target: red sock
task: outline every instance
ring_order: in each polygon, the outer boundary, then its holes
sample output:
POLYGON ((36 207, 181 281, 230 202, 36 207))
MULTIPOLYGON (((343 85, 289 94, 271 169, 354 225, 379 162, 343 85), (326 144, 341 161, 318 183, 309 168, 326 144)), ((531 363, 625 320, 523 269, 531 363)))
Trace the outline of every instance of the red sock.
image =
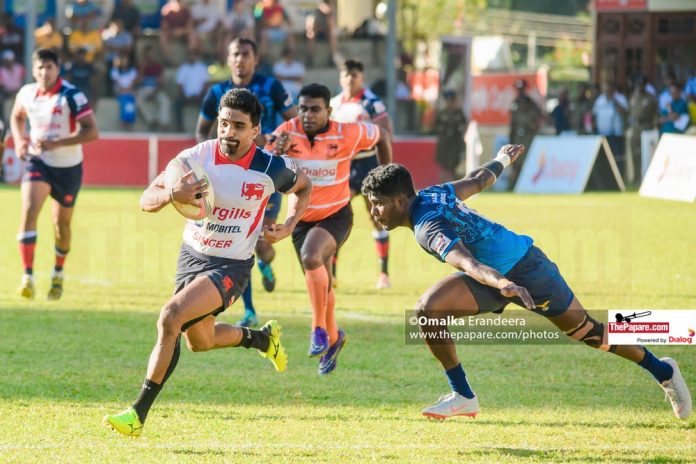
POLYGON ((56 246, 55 249, 55 269, 56 271, 60 271, 62 270, 69 250, 62 250, 56 246))
POLYGON ((328 291, 329 278, 325 265, 312 270, 305 270, 305 275, 307 288, 309 295, 313 313, 312 329, 317 327, 326 328, 327 293, 328 291))
POLYGON ((326 318, 327 330, 329 337, 329 346, 335 344, 338 339, 338 327, 335 318, 334 310, 335 306, 335 293, 333 289, 334 288, 330 288, 327 298, 327 305, 326 318))
POLYGON ((18 238, 19 242, 19 249, 24 269, 25 274, 33 274, 33 266, 34 254, 37 238, 37 231, 27 231, 19 234, 18 238))
POLYGON ((382 230, 380 231, 374 231, 373 234, 375 241, 376 248, 378 257, 380 261, 381 272, 388 273, 388 265, 389 243, 389 236, 387 231, 382 230))

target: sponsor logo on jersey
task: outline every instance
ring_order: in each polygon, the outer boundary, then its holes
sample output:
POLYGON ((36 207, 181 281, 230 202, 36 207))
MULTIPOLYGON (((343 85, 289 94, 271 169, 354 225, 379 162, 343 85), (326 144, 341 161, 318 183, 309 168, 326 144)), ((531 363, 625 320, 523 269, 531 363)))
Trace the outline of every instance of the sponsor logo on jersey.
POLYGON ((237 225, 226 225, 214 223, 208 223, 206 230, 219 233, 227 233, 232 234, 241 233, 241 227, 237 225))
POLYGON ((333 185, 336 180, 338 169, 338 163, 334 161, 302 160, 299 163, 302 170, 310 179, 313 185, 318 186, 322 186, 333 185))
POLYGON ((432 248, 438 255, 442 256, 443 252, 447 249, 451 242, 449 238, 442 233, 438 233, 433 241, 433 245, 432 248))
POLYGON ((84 93, 80 92, 78 92, 73 95, 74 103, 79 107, 85 106, 84 105, 88 104, 88 100, 84 93))
POLYGON ((248 183, 244 182, 242 185, 242 192, 241 194, 244 199, 249 200, 253 198, 259 200, 263 197, 264 189, 264 185, 261 183, 248 183))
POLYGON ((232 246, 233 242, 232 240, 220 240, 204 235, 195 230, 192 235, 194 240, 198 242, 202 246, 213 248, 228 248, 232 246))
POLYGON ((224 221, 228 219, 247 219, 251 217, 252 211, 238 208, 233 208, 229 209, 225 208, 221 208, 216 206, 213 210, 212 215, 216 217, 219 221, 224 221))

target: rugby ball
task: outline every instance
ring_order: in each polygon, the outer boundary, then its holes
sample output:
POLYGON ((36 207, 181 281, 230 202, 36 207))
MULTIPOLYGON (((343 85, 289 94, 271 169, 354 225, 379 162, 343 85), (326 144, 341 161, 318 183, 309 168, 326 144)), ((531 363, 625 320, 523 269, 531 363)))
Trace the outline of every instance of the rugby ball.
POLYGON ((190 183, 198 182, 199 180, 206 179, 208 187, 207 190, 208 196, 197 200, 198 205, 189 204, 185 204, 174 201, 172 203, 176 210, 183 216, 189 219, 196 220, 200 220, 204 219, 210 215, 212 211, 214 203, 214 190, 209 178, 201 166, 194 159, 184 156, 177 156, 169 162, 165 170, 165 188, 169 190, 178 180, 189 172, 194 171, 190 179, 190 183))

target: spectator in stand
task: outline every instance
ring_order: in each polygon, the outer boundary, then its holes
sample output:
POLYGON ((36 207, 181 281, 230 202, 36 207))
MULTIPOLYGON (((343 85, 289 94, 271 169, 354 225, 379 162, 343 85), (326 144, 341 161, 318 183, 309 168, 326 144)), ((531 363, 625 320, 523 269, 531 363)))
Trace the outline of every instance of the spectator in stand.
POLYGON ((218 56, 218 59, 213 63, 208 66, 208 81, 212 83, 212 82, 216 82, 228 80, 230 76, 231 72, 229 65, 227 61, 227 51, 222 56, 218 56))
POLYGON ((122 22, 124 29, 131 33, 132 37, 137 37, 140 32, 140 25, 141 19, 140 12, 137 7, 134 5, 132 0, 122 0, 114 9, 110 19, 111 21, 118 20, 122 22))
POLYGON ((115 57, 110 74, 113 85, 113 92, 119 103, 119 117, 122 128, 126 130, 132 130, 136 120, 136 110, 135 89, 139 78, 137 69, 131 63, 131 58, 127 55, 120 55, 115 57))
POLYGON ((7 13, 0 13, 0 50, 10 50, 14 53, 16 57, 22 57, 24 52, 24 31, 14 25, 13 19, 11 15, 7 13))
POLYGON ((85 49, 86 53, 85 56, 87 62, 94 64, 95 62, 100 56, 103 49, 103 43, 101 35, 99 31, 95 29, 90 29, 88 20, 81 20, 76 23, 77 28, 73 30, 69 38, 68 45, 68 49, 73 56, 76 54, 79 49, 85 49))
POLYGON ((659 113, 657 98, 649 92, 649 82, 645 76, 641 76, 637 78, 634 88, 634 91, 631 97, 628 121, 630 129, 629 145, 630 151, 630 155, 627 159, 625 176, 627 184, 637 186, 642 179, 642 157, 641 136, 642 132, 652 130, 656 127, 657 117, 659 113))
POLYGON ((134 36, 125 27, 122 20, 118 19, 113 19, 102 33, 102 37, 107 67, 110 68, 114 58, 118 55, 126 54, 132 57, 134 49, 134 36))
POLYGON ((573 130, 579 135, 594 134, 593 120, 593 116, 592 112, 593 108, 594 100, 591 95, 591 90, 589 84, 585 83, 581 83, 578 87, 578 93, 574 101, 572 101, 570 106, 571 128, 573 130))
POLYGON ((329 0, 321 0, 315 10, 307 16, 306 24, 307 50, 307 65, 311 68, 314 64, 313 60, 315 51, 315 42, 326 42, 329 44, 331 56, 328 65, 332 67, 334 59, 338 52, 335 20, 333 14, 333 9, 329 0))
MULTIPOLYGON (((240 38, 245 38, 254 39, 254 29, 255 25, 254 18, 250 8, 245 0, 236 0, 233 5, 233 9, 225 17, 223 21, 223 25, 218 43, 218 54, 223 57, 223 62, 225 61, 229 44, 235 39, 240 38)), ((221 80, 225 79, 230 75, 228 70, 221 80)))
POLYGON ((64 42, 64 38, 60 31, 56 30, 55 25, 55 18, 48 18, 44 23, 34 31, 35 48, 38 49, 44 48, 51 49, 60 55, 62 54, 64 42))
POLYGON ((670 91, 670 87, 676 82, 676 78, 672 72, 669 68, 662 70, 662 81, 664 85, 663 89, 660 93, 658 97, 658 101, 660 112, 669 112, 671 101, 672 103, 672 95, 670 91))
POLYGON ((79 28, 82 23, 86 23, 88 29, 96 29, 99 27, 98 20, 102 13, 100 8, 91 0, 76 0, 66 5, 65 16, 69 22, 70 27, 74 29, 79 28))
MULTIPOLYGON (((113 66, 113 62, 116 57, 123 54, 128 55, 132 63, 134 56, 134 52, 135 46, 134 37, 132 33, 126 29, 122 20, 117 18, 110 21, 106 29, 105 28, 101 35, 103 42, 103 46, 105 53, 105 59, 106 69, 111 69, 113 66)), ((106 73, 107 89, 107 94, 111 95, 111 90, 113 86, 111 79, 110 73, 106 73)))
POLYGON ((690 122, 686 100, 682 96, 681 89, 677 83, 673 81, 670 85, 669 89, 671 100, 666 108, 661 108, 660 112, 661 116, 660 121, 660 133, 684 133, 690 122))
POLYGON ((218 5, 214 4, 209 0, 203 0, 193 4, 191 8, 191 14, 197 42, 200 46, 202 51, 206 56, 210 56, 215 53, 217 46, 217 39, 219 36, 221 28, 221 11, 218 5))
POLYGON ((689 74, 691 76, 686 82, 683 94, 686 100, 690 118, 692 124, 696 124, 696 69, 692 68, 689 74))
POLYGON ((458 99, 455 91, 448 89, 443 92, 445 106, 437 113, 435 121, 435 131, 437 135, 436 157, 436 161, 440 168, 440 182, 444 183, 450 182, 456 178, 455 172, 465 148, 464 137, 468 123, 458 99))
POLYGON ((302 86, 302 83, 305 76, 305 66, 299 61, 295 59, 294 54, 291 48, 285 47, 282 53, 282 59, 276 62, 273 67, 273 74, 281 83, 291 97, 295 100, 302 86))
POLYGON ((190 50, 187 55, 187 61, 181 64, 177 70, 176 77, 176 82, 178 86, 178 93, 175 105, 177 131, 181 132, 185 132, 183 117, 185 106, 194 105, 197 109, 205 94, 209 77, 208 72, 208 68, 201 59, 200 54, 196 51, 190 50))
POLYGON ((161 8, 160 35, 160 46, 165 60, 171 60, 171 44, 175 41, 183 41, 183 45, 188 49, 196 48, 197 44, 193 26, 193 22, 190 10, 183 4, 181 0, 170 0, 161 8))
POLYGON ((606 137, 610 147, 618 165, 620 172, 625 173, 625 157, 624 118, 628 109, 628 102, 625 96, 617 91, 616 85, 610 82, 602 83, 602 92, 597 98, 593 106, 593 112, 597 133, 606 137))
POLYGON ((560 134, 571 130, 571 124, 570 122, 571 118, 569 94, 567 87, 562 87, 559 92, 558 103, 556 107, 552 110, 551 115, 554 122, 554 126, 556 131, 556 135, 560 135, 560 134))
POLYGON ((15 53, 11 50, 7 49, 0 52, 0 119, 4 119, 5 102, 11 103, 17 92, 22 87, 25 74, 24 67, 16 61, 15 53))
POLYGON ((263 57, 267 55, 270 47, 274 44, 284 44, 290 48, 294 48, 294 41, 290 29, 291 25, 289 17, 284 7, 280 4, 278 0, 262 0, 257 6, 256 10, 258 13, 257 19, 259 27, 260 48, 259 52, 259 56, 263 57))
POLYGON ((144 120, 151 130, 167 130, 170 123, 171 111, 171 100, 162 87, 163 87, 164 74, 165 68, 157 59, 155 55, 155 49, 151 46, 144 48, 144 54, 142 62, 139 67, 139 73, 140 81, 136 93, 137 108, 144 120))
POLYGON ((79 48, 75 54, 72 60, 66 63, 64 67, 64 76, 67 81, 72 84, 84 93, 87 97, 93 109, 96 110, 98 93, 96 90, 96 70, 92 63, 89 63, 86 58, 87 50, 83 48, 79 48))
MULTIPOLYGON (((544 114, 538 105, 527 93, 527 82, 523 79, 518 79, 515 84, 517 95, 510 109, 510 126, 509 139, 511 144, 519 144, 523 145, 528 149, 531 145, 532 141, 540 127, 541 120, 544 114)), ((508 188, 511 191, 514 187, 526 157, 527 150, 520 156, 517 162, 511 166, 508 188)))

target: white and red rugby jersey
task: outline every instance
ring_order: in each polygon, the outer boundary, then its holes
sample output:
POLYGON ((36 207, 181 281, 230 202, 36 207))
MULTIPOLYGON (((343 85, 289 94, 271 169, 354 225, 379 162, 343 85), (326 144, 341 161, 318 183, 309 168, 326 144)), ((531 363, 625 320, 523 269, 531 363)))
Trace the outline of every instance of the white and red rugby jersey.
POLYGON ((63 138, 74 135, 78 132, 77 120, 93 113, 88 101, 84 93, 66 81, 59 78, 55 86, 45 92, 41 92, 36 83, 28 84, 22 87, 17 95, 16 100, 25 110, 30 126, 30 139, 29 152, 37 156, 47 165, 53 167, 70 167, 79 164, 83 159, 82 146, 79 144, 57 148, 51 151, 38 152, 35 147, 35 143, 41 139, 52 139, 63 138))
POLYGON ((249 150, 240 160, 232 162, 220 152, 218 140, 208 140, 182 152, 180 155, 192 158, 204 169, 214 190, 214 201, 213 210, 209 217, 201 221, 187 220, 183 236, 184 242, 198 252, 205 255, 238 260, 244 260, 251 257, 262 228, 263 219, 269 196, 276 191, 286 192, 294 186, 297 180, 297 167, 290 158, 272 155, 253 144, 249 150))

